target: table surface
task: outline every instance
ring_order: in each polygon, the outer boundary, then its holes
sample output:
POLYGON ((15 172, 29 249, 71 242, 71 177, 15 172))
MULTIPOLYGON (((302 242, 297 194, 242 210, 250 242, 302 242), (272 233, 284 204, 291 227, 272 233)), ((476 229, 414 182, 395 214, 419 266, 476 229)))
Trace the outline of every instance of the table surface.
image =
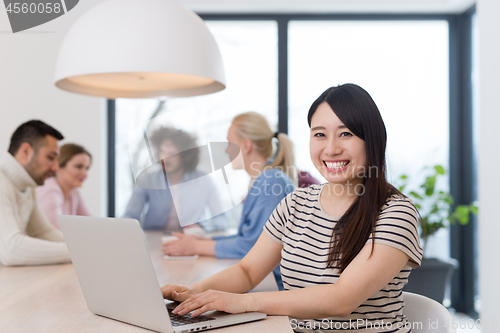
MULTIPOLYGON (((0 332, 17 332, 21 333, 32 332, 45 332, 50 333, 65 332, 152 332, 145 329, 95 315, 88 310, 72 264, 37 266, 5 267, 0 264, 0 332)), ((193 283, 237 263, 237 260, 226 259, 222 260, 209 257, 201 257, 197 260, 181 261, 164 261, 161 249, 160 233, 152 232, 146 232, 146 239, 155 271, 160 285, 168 283, 189 284, 193 283)), ((250 323, 211 330, 209 332, 261 332, 292 332, 288 317, 280 316, 269 316, 263 320, 250 323)), ((276 281, 271 273, 254 291, 277 291, 276 281)))

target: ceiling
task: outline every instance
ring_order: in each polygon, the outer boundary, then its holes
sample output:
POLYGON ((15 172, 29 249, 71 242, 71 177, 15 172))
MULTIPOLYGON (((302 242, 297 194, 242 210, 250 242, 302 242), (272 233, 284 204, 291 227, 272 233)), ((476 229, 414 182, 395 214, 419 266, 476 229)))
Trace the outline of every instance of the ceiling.
POLYGON ((450 13, 455 14, 464 12, 475 4, 476 0, 177 0, 187 7, 198 13, 450 13))

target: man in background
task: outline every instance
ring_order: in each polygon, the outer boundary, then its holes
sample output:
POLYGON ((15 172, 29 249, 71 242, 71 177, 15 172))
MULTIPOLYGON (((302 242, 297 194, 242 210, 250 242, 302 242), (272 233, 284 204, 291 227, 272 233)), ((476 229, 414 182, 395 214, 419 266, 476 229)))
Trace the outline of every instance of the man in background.
POLYGON ((18 127, 12 136, 8 152, 3 154, 0 158, 0 262, 4 265, 32 265, 61 263, 70 261, 69 253, 61 232, 51 226, 41 212, 36 201, 35 192, 35 186, 43 184, 45 179, 51 176, 57 171, 58 141, 64 138, 62 134, 50 126, 39 120, 31 120, 18 127))

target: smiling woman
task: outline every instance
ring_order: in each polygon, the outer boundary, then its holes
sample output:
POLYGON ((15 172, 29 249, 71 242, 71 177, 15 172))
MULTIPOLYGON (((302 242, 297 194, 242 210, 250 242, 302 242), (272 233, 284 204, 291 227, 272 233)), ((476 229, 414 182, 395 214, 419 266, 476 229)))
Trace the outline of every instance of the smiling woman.
POLYGON ((315 125, 311 129, 310 152, 312 161, 316 167, 328 182, 325 186, 329 188, 336 184, 353 187, 362 182, 362 178, 357 177, 365 172, 366 160, 366 153, 364 140, 359 137, 354 135, 342 122, 336 115, 327 103, 321 103, 317 108, 314 115, 315 125), (335 158, 339 152, 344 154, 342 159, 335 158))
POLYGON ((183 315, 193 310, 192 317, 213 309, 234 313, 257 311, 272 315, 286 315, 292 317, 292 326, 296 332, 331 330, 351 328, 361 332, 398 332, 410 332, 407 319, 403 314, 404 303, 402 290, 412 269, 420 266, 422 254, 417 231, 417 212, 412 203, 386 180, 385 165, 386 130, 378 109, 369 94, 357 85, 347 84, 327 89, 310 107, 308 119, 311 130, 310 150, 312 162, 329 183, 294 190, 280 202, 268 220, 256 244, 238 264, 190 286, 165 285, 162 289, 165 298, 182 302, 173 312, 183 315), (279 262, 285 292, 242 294, 257 286, 279 262), (365 172, 374 168, 376 173, 365 172), (362 191, 354 191, 358 186, 362 191))
POLYGON ((42 211, 47 218, 55 227, 60 228, 57 219, 57 215, 61 214, 68 215, 76 215, 89 216, 91 215, 86 206, 77 189, 82 186, 83 182, 87 177, 87 172, 90 167, 92 159, 91 155, 84 147, 74 144, 66 144, 61 147, 58 160, 59 168, 54 177, 50 177, 44 182, 43 186, 39 186, 36 190, 37 199, 42 211))

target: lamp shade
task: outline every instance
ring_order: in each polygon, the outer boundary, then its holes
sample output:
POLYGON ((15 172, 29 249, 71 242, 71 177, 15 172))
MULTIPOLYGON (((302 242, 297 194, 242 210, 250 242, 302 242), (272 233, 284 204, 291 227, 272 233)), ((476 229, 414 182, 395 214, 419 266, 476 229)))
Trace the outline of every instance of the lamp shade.
POLYGON ((59 88, 76 93, 104 97, 112 99, 120 97, 129 98, 140 98, 162 96, 183 97, 207 94, 217 92, 225 88, 225 74, 219 49, 213 37, 199 16, 173 0, 108 0, 97 5, 81 16, 70 29, 64 39, 60 49, 56 67, 55 84, 59 88))

